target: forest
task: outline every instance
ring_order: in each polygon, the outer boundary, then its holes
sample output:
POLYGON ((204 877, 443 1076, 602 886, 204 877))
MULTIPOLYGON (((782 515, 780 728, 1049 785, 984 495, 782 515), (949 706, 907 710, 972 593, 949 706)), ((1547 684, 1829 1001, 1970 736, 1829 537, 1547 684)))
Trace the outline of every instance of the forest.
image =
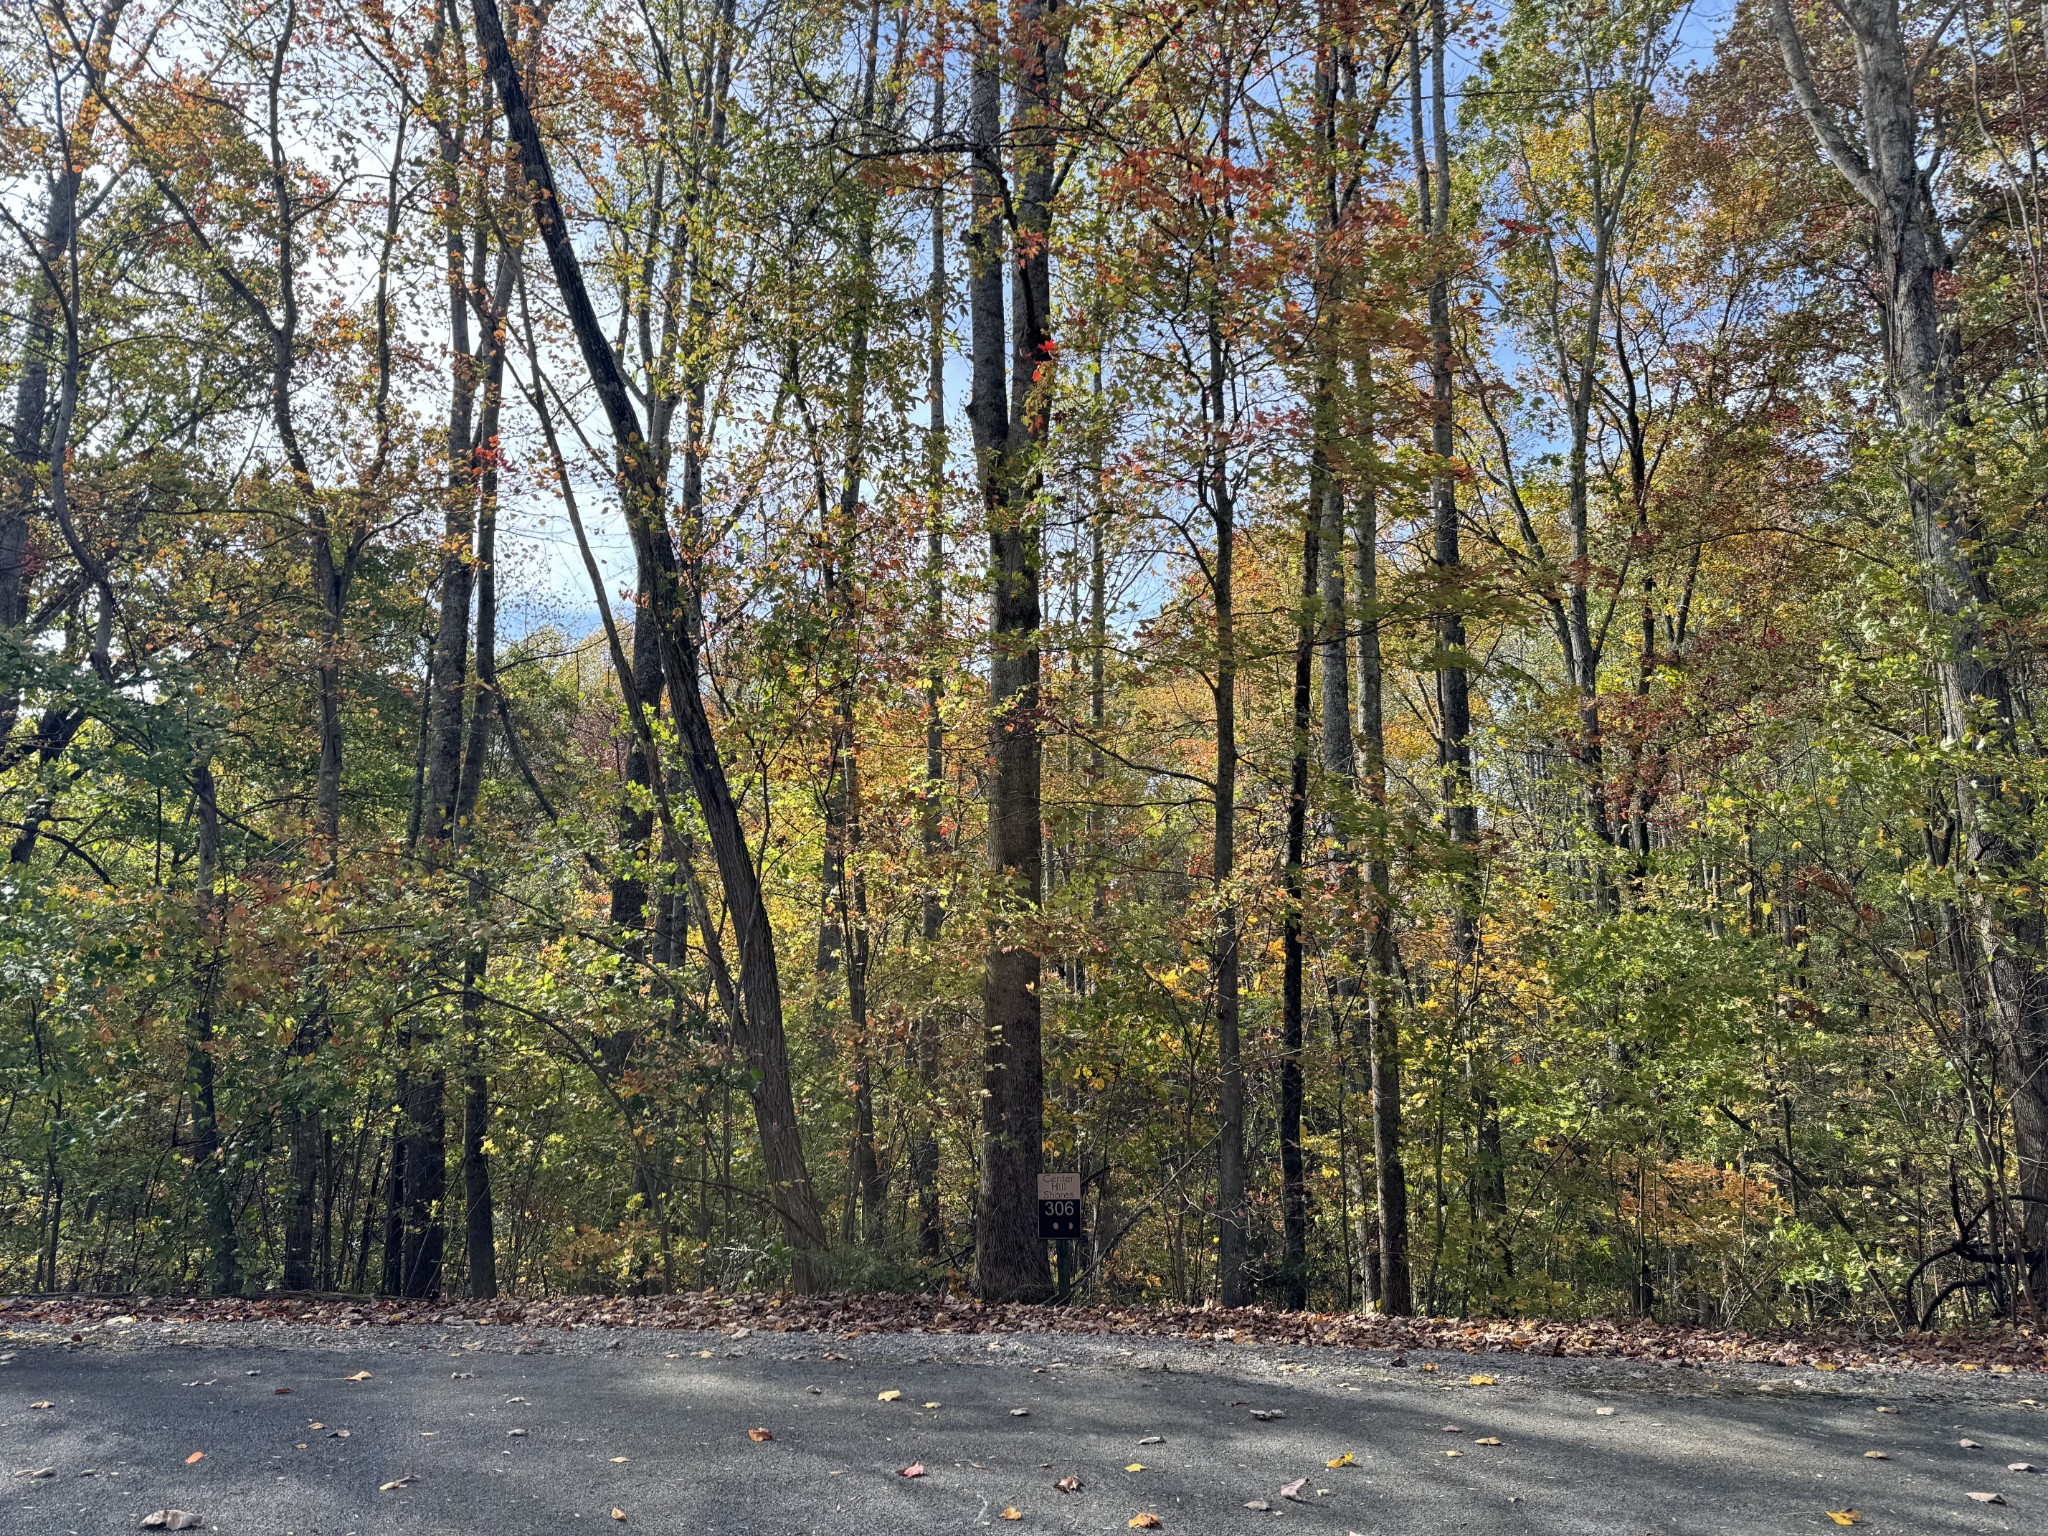
POLYGON ((2048 11, 1989 0, 644 0, 5 0, 0 106, 0 826, 0 1291, 497 1297, 785 1290, 1461 1315, 1913 1330, 2040 1318, 2048 1306, 2048 748, 2039 714, 2048 622, 2048 11), (1058 1282, 1037 1210, 1040 1173, 1078 1173, 1083 1232, 1058 1282))

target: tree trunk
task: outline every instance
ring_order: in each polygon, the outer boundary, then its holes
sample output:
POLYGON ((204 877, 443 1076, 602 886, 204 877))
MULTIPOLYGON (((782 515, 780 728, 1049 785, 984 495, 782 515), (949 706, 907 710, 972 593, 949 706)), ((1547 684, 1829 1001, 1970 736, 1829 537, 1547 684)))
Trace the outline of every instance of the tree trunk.
POLYGON ((800 1290, 819 1290, 829 1278, 824 1259, 828 1237, 805 1163, 788 1067, 778 963, 759 876, 703 700, 698 608, 666 522, 666 490, 623 374, 589 297, 544 146, 504 33, 496 0, 473 0, 478 31, 554 278, 618 455, 622 505, 638 558, 654 572, 651 612, 660 629, 664 669, 678 732, 734 924, 744 1027, 740 1037, 770 1194, 793 1254, 793 1284, 800 1290))
POLYGON ((1287 812, 1282 924, 1283 982, 1279 1117, 1283 1246, 1279 1287, 1282 1306, 1299 1311, 1308 1303, 1307 1208, 1302 1141, 1303 1108, 1305 861, 1312 718, 1313 665, 1316 651, 1321 523, 1327 468, 1318 451, 1303 509, 1300 590, 1296 633, 1291 717, 1292 745, 1287 812))
POLYGON ((192 780, 198 841, 195 873, 197 922, 194 945, 192 1026, 187 1049, 192 1098, 192 1163, 209 1262, 209 1287, 216 1296, 239 1292, 236 1236, 216 1109, 216 1081, 214 1007, 224 941, 222 928, 225 909, 216 888, 219 877, 220 827, 215 780, 209 763, 202 761, 193 767, 192 780))
POLYGON ((1891 388, 1905 439, 1904 483, 1913 523, 1923 600, 1945 644, 1934 660, 1945 744, 1966 756, 1955 780, 1972 911, 2009 1091, 2027 1286, 2036 1313, 2048 1311, 2048 973, 2048 940, 2039 896, 2028 873, 2039 857, 2030 767, 2015 764, 2020 748, 2013 687, 2001 651, 1987 636, 1987 618, 1997 611, 1995 552, 1978 515, 1960 450, 1947 440, 1970 423, 1958 370, 1953 325, 1945 322, 1938 287, 1952 257, 1924 181, 1915 85, 1919 69, 1892 0, 1847 0, 1836 9, 1855 36, 1863 144, 1852 143, 1813 84, 1789 0, 1773 0, 1773 20, 1793 91, 1828 159, 1873 211, 1881 260, 1891 388))
POLYGON ((1009 48, 1023 60, 1012 138, 1017 145, 1016 208, 1020 243, 1013 270, 1008 391, 1005 387, 1000 92, 1005 49, 992 13, 978 23, 972 66, 969 134, 974 165, 969 289, 972 330, 971 410, 990 541, 990 763, 988 844, 992 893, 998 904, 983 979, 984 1071, 975 1289, 989 1300, 1042 1300, 1052 1292, 1044 1245, 1037 1235, 1036 1181, 1043 1153, 1040 957, 1027 931, 1043 899, 1041 800, 1042 744, 1038 720, 1040 673, 1040 537, 1035 502, 1050 411, 1050 268, 1047 244, 1053 171, 1051 109, 1058 87, 1063 51, 1046 26, 1057 8, 1046 0, 1017 0, 1009 48))
POLYGON ((1234 888, 1237 746, 1235 614, 1234 605, 1235 506, 1225 442, 1228 425, 1226 358, 1220 323, 1213 300, 1207 321, 1208 373, 1203 403, 1208 437, 1202 489, 1213 522, 1213 596, 1216 633, 1213 693, 1216 743, 1212 807, 1212 860, 1216 907, 1210 946, 1220 1073, 1218 1155, 1218 1285, 1223 1306, 1248 1305, 1246 1178, 1244 1143, 1245 1092, 1240 1039, 1240 941, 1238 904, 1234 888))
MULTIPOLYGON (((949 307, 945 255, 945 186, 935 179, 930 202, 930 271, 927 298, 927 525, 923 576, 926 666, 924 708, 924 778, 919 794, 919 829, 927 882, 920 915, 927 966, 933 966, 946 910, 936 872, 945 852, 941 796, 945 777, 944 674, 940 658, 944 629, 945 483, 948 449, 945 407, 945 324, 949 307)), ((936 1262, 944 1252, 945 1240, 938 1181, 940 1168, 936 1092, 940 1063, 939 1021, 936 1003, 928 1003, 916 1012, 911 1050, 923 1094, 920 1123, 909 1151, 909 1173, 918 1208, 918 1253, 926 1262, 936 1262)), ((945 129, 945 58, 942 51, 934 66, 930 132, 936 140, 945 129)))
MULTIPOLYGON (((1451 877, 1450 952, 1454 1011, 1462 1033, 1470 1034, 1469 1006, 1477 984, 1478 925, 1477 812, 1473 797, 1470 694, 1464 614, 1465 587, 1456 481, 1451 467, 1454 453, 1454 382, 1447 239, 1450 198, 1445 72, 1447 25, 1444 0, 1430 0, 1429 154, 1425 159, 1421 119, 1421 80, 1411 52, 1411 119, 1424 230, 1437 241, 1428 296, 1431 392, 1431 565, 1435 582, 1436 678, 1441 819, 1451 877)), ((1499 1121, 1484 1048, 1467 1041, 1467 1067, 1474 1119, 1473 1218, 1481 1226, 1495 1221, 1505 1205, 1499 1121)))

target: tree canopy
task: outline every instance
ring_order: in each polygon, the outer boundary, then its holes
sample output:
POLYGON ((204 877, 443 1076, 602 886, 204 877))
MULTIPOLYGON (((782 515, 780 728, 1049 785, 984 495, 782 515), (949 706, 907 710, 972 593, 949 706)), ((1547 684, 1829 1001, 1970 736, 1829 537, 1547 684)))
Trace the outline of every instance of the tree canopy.
POLYGON ((0 82, 0 357, 12 394, 0 499, 0 1289, 523 1295, 787 1286, 1778 1325, 2039 1318, 2048 1299, 2048 768, 2035 691, 2048 656, 2048 37, 2038 8, 1964 4, 1495 0, 584 0, 578 4, 23 0, 0 82), (1038 1174, 1079 1173, 1084 1234, 1055 1267, 1038 1232, 1038 1174))

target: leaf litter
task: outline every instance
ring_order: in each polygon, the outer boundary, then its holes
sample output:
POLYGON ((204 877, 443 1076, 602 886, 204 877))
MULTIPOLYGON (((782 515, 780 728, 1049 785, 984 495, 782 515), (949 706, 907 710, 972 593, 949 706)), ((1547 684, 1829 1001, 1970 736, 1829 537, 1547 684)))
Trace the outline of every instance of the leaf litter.
POLYGON ((570 1297, 488 1302, 286 1298, 13 1297, 0 1300, 0 1326, 96 1326, 117 1318, 186 1325, 241 1322, 304 1323, 334 1329, 440 1323, 533 1330, 544 1327, 651 1328, 725 1333, 820 1333, 846 1338, 911 1331, 961 1335, 1058 1334, 1182 1339, 1206 1344, 1331 1345, 1363 1349, 1585 1358, 1623 1358, 1703 1364, 1739 1362, 1805 1368, 1974 1366, 1979 1369, 2048 1370, 2048 1336, 1991 1327, 1870 1339, 1845 1328, 1755 1333, 1634 1320, 1588 1320, 1415 1318, 1199 1307, 1067 1307, 1014 1303, 980 1306, 953 1298, 926 1296, 782 1296, 703 1291, 658 1297, 570 1297))

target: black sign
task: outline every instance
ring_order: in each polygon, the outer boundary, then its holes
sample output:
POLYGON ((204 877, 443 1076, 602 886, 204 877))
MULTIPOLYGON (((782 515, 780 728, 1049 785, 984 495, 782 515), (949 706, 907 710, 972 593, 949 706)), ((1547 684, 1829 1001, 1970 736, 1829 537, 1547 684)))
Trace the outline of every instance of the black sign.
POLYGON ((1081 1203, 1076 1199, 1039 1200, 1039 1231, 1042 1240, 1076 1239, 1081 1236, 1081 1203))

